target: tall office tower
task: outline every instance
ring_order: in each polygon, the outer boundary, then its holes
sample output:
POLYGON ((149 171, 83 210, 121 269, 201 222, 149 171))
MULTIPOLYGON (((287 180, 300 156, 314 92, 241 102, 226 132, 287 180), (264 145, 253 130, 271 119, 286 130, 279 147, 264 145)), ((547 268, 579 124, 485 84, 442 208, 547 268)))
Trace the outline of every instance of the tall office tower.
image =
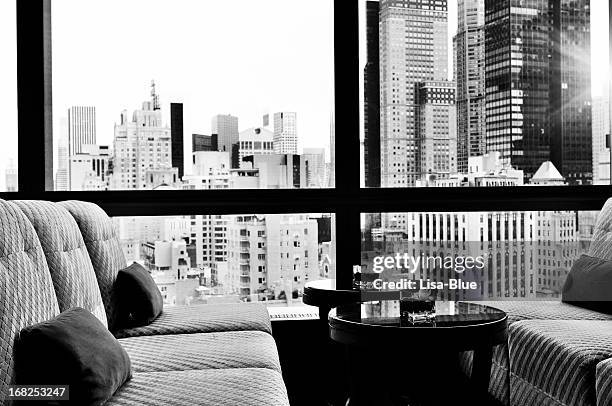
POLYGON ((208 135, 196 134, 192 134, 192 153, 199 152, 209 152, 218 151, 218 143, 216 134, 208 135))
POLYGON ((416 103, 416 86, 419 82, 448 80, 448 74, 448 26, 447 0, 381 0, 380 5, 380 51, 379 49, 381 84, 381 187, 405 187, 414 185, 420 171, 417 159, 417 148, 416 144, 417 128, 416 115, 418 107, 416 103))
POLYGON ((256 155, 266 155, 274 153, 274 145, 273 141, 274 137, 274 133, 266 128, 256 127, 258 128, 250 128, 239 133, 239 167, 243 167, 242 159, 247 156, 256 155))
POLYGON ((171 103, 170 107, 171 109, 171 133, 172 155, 172 167, 178 168, 178 173, 179 179, 182 179, 184 172, 184 162, 183 139, 184 135, 183 116, 183 103, 171 103))
POLYGON ((443 81, 436 82, 432 81, 418 84, 416 96, 418 105, 416 112, 416 147, 417 175, 419 179, 444 179, 457 172, 457 124, 455 100, 455 82, 443 81))
POLYGON ((322 188, 327 186, 324 182, 325 176, 325 149, 321 148, 304 148, 302 156, 305 162, 306 168, 306 188, 322 188))
POLYGON ((237 117, 230 115, 217 115, 212 118, 211 125, 211 130, 212 134, 217 134, 218 138, 218 150, 222 152, 227 152, 232 154, 231 162, 233 163, 238 162, 238 157, 234 155, 234 145, 239 144, 239 122, 237 117))
POLYGON ((379 31, 379 13, 380 11, 379 2, 375 1, 368 1, 366 5, 366 37, 367 61, 364 70, 364 158, 365 184, 366 187, 380 187, 380 86, 379 31))
POLYGON ((58 146, 58 164, 55 181, 55 191, 69 191, 69 174, 68 170, 69 166, 68 147, 68 139, 64 137, 59 139, 58 146))
POLYGON ((610 150, 606 140, 610 133, 610 105, 608 97, 594 97, 592 105, 592 122, 593 144, 593 168, 594 184, 610 184, 610 150))
POLYGON ((486 154, 485 131, 485 47, 484 30, 485 18, 484 7, 485 0, 458 0, 458 29, 454 41, 455 46, 454 59, 454 72, 457 89, 456 99, 457 111, 457 165, 459 173, 467 173, 467 166, 469 157, 480 156, 486 154))
POLYGON ((82 145, 91 145, 96 144, 96 114, 95 107, 87 106, 73 106, 68 109, 68 155, 70 156, 82 153, 82 145))
POLYGON ((297 113, 291 112, 279 112, 274 114, 274 149, 276 154, 297 154, 297 143, 298 139, 297 132, 297 113))
POLYGON ((486 109, 486 151, 500 151, 505 162, 525 172, 526 180, 530 179, 542 163, 549 160, 558 168, 570 184, 592 182, 592 154, 590 52, 590 13, 589 0, 564 1, 532 0, 518 4, 510 0, 486 0, 485 9, 486 109))
POLYGON ((14 160, 9 158, 7 165, 5 169, 5 188, 7 192, 17 192, 18 188, 18 170, 14 160))
POLYGON ((120 124, 115 124, 114 133, 114 163, 111 185, 111 189, 147 189, 146 173, 149 169, 167 169, 172 167, 171 142, 171 129, 162 124, 162 113, 159 107, 157 95, 153 92, 151 101, 145 101, 141 109, 134 112, 130 121, 126 110, 122 111, 120 124))

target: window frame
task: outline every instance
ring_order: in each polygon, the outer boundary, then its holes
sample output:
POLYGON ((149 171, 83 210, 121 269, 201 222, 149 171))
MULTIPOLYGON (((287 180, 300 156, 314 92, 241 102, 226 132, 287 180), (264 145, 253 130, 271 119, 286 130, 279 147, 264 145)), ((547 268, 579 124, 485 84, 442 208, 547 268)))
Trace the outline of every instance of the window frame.
MULTIPOLYGON (((331 189, 130 191, 80 192, 53 192, 53 165, 51 39, 51 0, 15 0, 17 5, 17 80, 18 102, 18 193, 0 193, 0 199, 45 200, 53 201, 82 200, 98 203, 110 216, 156 216, 191 215, 195 213, 220 214, 261 213, 265 214, 318 212, 335 213, 336 225, 337 288, 346 289, 352 287, 352 266, 361 262, 361 213, 443 211, 447 212, 498 211, 599 210, 612 194, 612 186, 537 186, 478 188, 383 188, 369 189, 361 187, 360 115, 359 0, 334 0, 335 127, 336 141, 335 167, 336 187, 331 189)), ((610 46, 612 51, 612 30, 610 31, 610 46)), ((609 10, 612 22, 612 6, 609 10)))

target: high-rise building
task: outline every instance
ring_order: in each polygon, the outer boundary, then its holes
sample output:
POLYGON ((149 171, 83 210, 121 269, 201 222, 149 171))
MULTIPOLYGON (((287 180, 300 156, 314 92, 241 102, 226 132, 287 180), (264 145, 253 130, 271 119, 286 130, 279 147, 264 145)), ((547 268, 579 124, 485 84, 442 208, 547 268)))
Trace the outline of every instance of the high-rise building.
POLYGON ((610 105, 608 97, 597 97, 593 98, 592 111, 593 152, 593 166, 594 184, 610 184, 610 151, 606 139, 610 133, 610 105))
POLYGON ((18 170, 14 160, 9 158, 8 163, 5 169, 5 187, 7 192, 17 192, 18 188, 18 170))
POLYGON ((243 167, 242 159, 247 156, 256 155, 265 155, 274 153, 274 145, 273 141, 274 137, 274 133, 265 128, 258 127, 256 128, 250 128, 239 133, 239 153, 240 167, 243 167))
POLYGON ((81 149, 81 153, 71 156, 69 161, 70 185, 70 191, 99 191, 108 190, 109 186, 109 179, 111 154, 108 146, 88 145, 83 145, 81 149))
POLYGON ((128 119, 127 111, 122 111, 120 123, 115 125, 114 133, 114 164, 111 185, 111 189, 147 189, 146 173, 150 169, 163 169, 172 167, 171 129, 162 124, 162 113, 157 101, 157 97, 154 93, 151 100, 143 103, 142 109, 134 112, 131 120, 128 119))
POLYGON ((417 158, 417 111, 419 107, 416 101, 417 83, 429 81, 442 81, 448 79, 448 13, 446 0, 384 0, 380 1, 379 33, 380 45, 379 50, 381 83, 381 187, 400 187, 413 186, 421 171, 417 158))
MULTIPOLYGON (((211 134, 217 134, 218 146, 218 150, 222 152, 227 152, 232 154, 231 163, 237 163, 238 161, 237 151, 233 147, 239 143, 239 122, 238 117, 230 115, 215 115, 211 121, 211 134)), ((237 167, 236 165, 231 167, 237 167)))
POLYGON ((297 154, 297 144, 298 140, 297 129, 297 113, 293 112, 279 112, 274 114, 274 135, 273 139, 274 145, 274 152, 278 154, 297 154))
POLYGON ((379 42, 379 20, 380 4, 376 1, 368 1, 366 4, 366 41, 367 61, 364 70, 364 160, 365 182, 365 187, 380 187, 380 150, 381 146, 380 139, 380 75, 379 42))
POLYGON ((457 89, 456 99, 457 111, 457 164, 459 173, 467 173, 468 158, 476 156, 484 155, 486 151, 485 132, 485 42, 484 33, 485 15, 484 10, 485 0, 458 0, 458 26, 457 33, 454 39, 454 72, 457 89))
POLYGON ((416 148, 417 174, 420 179, 432 177, 439 179, 444 179, 457 172, 457 140, 455 94, 455 83, 447 81, 431 81, 422 83, 417 86, 417 92, 416 96, 418 105, 416 112, 416 148))
POLYGON ((306 168, 306 187, 311 188, 321 188, 326 187, 325 181, 325 149, 321 148, 304 148, 302 156, 305 162, 306 168))
POLYGON ((69 172, 68 137, 67 118, 60 118, 60 136, 58 142, 57 170, 55 180, 55 191, 69 191, 69 172))
POLYGON ((208 135, 196 134, 192 134, 192 153, 199 152, 203 152, 207 151, 208 152, 219 151, 218 146, 218 140, 216 134, 208 135))
POLYGON ((81 153, 83 145, 92 145, 96 144, 96 111, 94 106, 73 106, 68 109, 68 155, 71 156, 81 153))
POLYGON ((172 155, 172 167, 177 168, 179 178, 182 178, 184 174, 184 162, 183 139, 184 135, 183 112, 183 103, 171 103, 170 107, 171 109, 171 133, 172 155))
POLYGON ((553 162, 570 184, 592 183, 592 154, 590 52, 590 0, 563 1, 533 0, 519 3, 509 0, 486 0, 485 8, 486 112, 486 151, 501 151, 503 160, 524 171, 528 181, 542 163, 549 160, 553 162))

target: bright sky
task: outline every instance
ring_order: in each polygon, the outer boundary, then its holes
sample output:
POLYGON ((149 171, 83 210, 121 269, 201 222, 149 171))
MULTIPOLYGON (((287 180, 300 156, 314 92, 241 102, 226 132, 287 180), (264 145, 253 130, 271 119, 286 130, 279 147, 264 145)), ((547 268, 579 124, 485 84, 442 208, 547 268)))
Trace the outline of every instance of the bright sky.
MULTIPOLYGON (((210 133, 210 117, 218 113, 230 113, 239 116, 241 129, 259 125, 263 113, 283 110, 298 111, 300 147, 329 147, 329 118, 333 105, 333 0, 240 0, 224 1, 162 0, 55 0, 53 4, 53 70, 54 126, 57 131, 59 121, 70 105, 96 105, 98 117, 98 142, 112 144, 113 126, 124 108, 130 113, 148 99, 151 78, 156 80, 167 123, 170 102, 183 102, 185 106, 185 133, 187 138, 192 132, 210 133)), ((0 1, 0 99, 0 120, 3 130, 0 152, 0 190, 4 189, 4 171, 9 159, 17 156, 15 1, 0 1)), ((608 17, 606 0, 592 0, 593 95, 605 94, 608 66, 608 17)), ((450 35, 456 25, 456 0, 449 0, 450 35)), ((188 138, 185 147, 187 153, 191 145, 188 138)))

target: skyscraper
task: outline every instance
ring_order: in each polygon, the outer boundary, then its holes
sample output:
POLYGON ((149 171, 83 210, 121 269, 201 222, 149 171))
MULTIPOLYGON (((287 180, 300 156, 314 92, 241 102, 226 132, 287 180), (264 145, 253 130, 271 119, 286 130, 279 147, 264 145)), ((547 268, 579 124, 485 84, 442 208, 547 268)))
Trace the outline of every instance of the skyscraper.
POLYGON ((238 117, 230 115, 217 115, 212 118, 211 125, 211 130, 212 134, 217 134, 218 138, 218 145, 219 151, 232 154, 231 163, 232 161, 232 167, 235 168, 234 164, 238 161, 238 157, 235 154, 235 150, 234 145, 238 145, 239 141, 239 130, 238 117))
POLYGON ((467 166, 469 157, 480 156, 486 154, 485 131, 485 50, 484 27, 485 21, 484 4, 486 0, 458 0, 458 29, 454 41, 455 48, 454 57, 454 72, 457 89, 456 99, 457 111, 457 165, 459 173, 467 173, 467 166))
POLYGON ((366 31, 367 62, 364 71, 364 153, 365 187, 380 187, 380 86, 379 31, 379 2, 373 1, 368 1, 366 5, 366 31))
POLYGON ((293 112, 279 112, 274 114, 274 140, 273 138, 275 154, 297 154, 297 143, 298 139, 297 132, 297 113, 293 112))
POLYGON ((592 154, 590 52, 590 0, 563 1, 531 0, 517 4, 510 0, 485 0, 485 41, 486 77, 486 143, 487 151, 500 151, 504 161, 525 172, 526 180, 530 179, 541 164, 550 159, 570 184, 592 183, 592 154))
POLYGON ((326 187, 324 182, 325 176, 325 150, 322 148, 304 148, 302 157, 305 161, 306 169, 306 187, 311 188, 319 188, 326 187))
POLYGON ((420 84, 417 88, 417 102, 419 107, 416 111, 416 160, 418 164, 416 169, 419 179, 424 179, 432 176, 436 179, 444 179, 457 172, 457 144, 455 90, 455 83, 447 81, 433 81, 420 84))
POLYGON ((170 107, 171 109, 171 126, 172 160, 172 167, 178 168, 178 173, 179 179, 182 179, 184 172, 184 162, 183 139, 184 135, 183 116, 183 103, 171 103, 170 107))
POLYGON ((610 133, 610 106, 608 97, 597 97, 593 99, 592 110, 593 152, 593 166, 594 184, 610 184, 610 150, 607 146, 607 138, 610 133))
POLYGON ((417 114, 416 91, 418 83, 429 81, 443 81, 448 79, 448 13, 446 0, 382 0, 380 4, 379 31, 380 45, 379 49, 381 85, 381 187, 400 187, 413 186, 421 171, 417 158, 417 114))
POLYGON ((114 135, 114 163, 111 185, 111 189, 147 189, 146 175, 148 170, 167 169, 172 168, 171 143, 171 129, 162 124, 162 113, 157 102, 157 96, 152 93, 152 100, 143 102, 142 109, 134 112, 131 120, 128 119, 127 111, 122 111, 120 124, 115 124, 114 135))
POLYGON ((68 109, 68 155, 70 156, 82 153, 82 145, 91 145, 96 144, 96 114, 95 107, 89 106, 73 106, 68 109))
POLYGON ((58 142, 57 170, 55 180, 55 191, 68 191, 70 179, 69 176, 68 135, 68 122, 66 117, 60 119, 60 134, 58 142))

